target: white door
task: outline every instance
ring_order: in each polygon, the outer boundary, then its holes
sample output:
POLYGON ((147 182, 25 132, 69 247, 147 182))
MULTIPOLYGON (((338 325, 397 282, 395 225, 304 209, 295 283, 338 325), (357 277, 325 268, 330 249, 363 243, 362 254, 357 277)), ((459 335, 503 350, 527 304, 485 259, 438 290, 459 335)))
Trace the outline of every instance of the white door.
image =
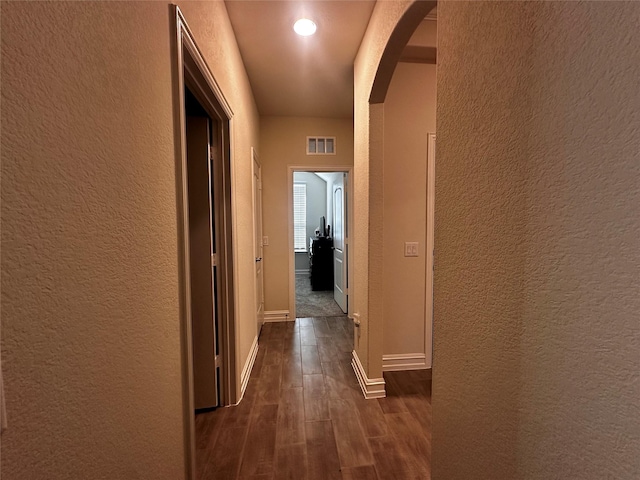
POLYGON ((347 176, 344 172, 341 178, 333 183, 333 244, 334 248, 333 252, 334 272, 334 299, 343 312, 347 313, 348 306, 347 289, 347 257, 348 243, 346 209, 346 195, 345 188, 347 184, 347 176))
POLYGON ((264 295, 263 272, 263 242, 262 219, 262 196, 261 167, 256 158, 255 151, 252 150, 253 172, 253 210, 254 232, 255 275, 256 303, 257 335, 259 335, 262 326, 264 322, 264 295))

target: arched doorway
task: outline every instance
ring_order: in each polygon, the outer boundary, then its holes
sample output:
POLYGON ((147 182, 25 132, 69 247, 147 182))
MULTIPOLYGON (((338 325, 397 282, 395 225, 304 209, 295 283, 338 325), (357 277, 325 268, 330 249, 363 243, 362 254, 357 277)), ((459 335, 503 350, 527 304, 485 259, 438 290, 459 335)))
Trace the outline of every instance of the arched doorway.
POLYGON ((409 39, 428 13, 435 8, 436 2, 415 1, 402 4, 380 2, 373 13, 367 34, 355 63, 355 174, 355 243, 358 249, 355 260, 356 265, 355 286, 356 291, 354 357, 353 363, 365 397, 372 398, 386 396, 383 377, 384 307, 385 276, 384 269, 384 155, 384 119, 385 107, 384 103, 395 68, 403 53, 409 39), (381 43, 379 38, 385 38, 387 42, 381 43))

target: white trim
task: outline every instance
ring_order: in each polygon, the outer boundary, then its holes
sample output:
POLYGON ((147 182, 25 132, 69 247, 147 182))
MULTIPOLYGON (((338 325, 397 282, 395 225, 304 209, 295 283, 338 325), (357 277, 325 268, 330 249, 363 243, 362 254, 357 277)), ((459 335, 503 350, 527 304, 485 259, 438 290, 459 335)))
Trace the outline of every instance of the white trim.
POLYGON ((428 138, 427 161, 427 181, 426 190, 427 194, 426 217, 426 244, 425 261, 426 276, 425 283, 426 288, 425 301, 425 332, 424 348, 426 367, 428 368, 432 367, 433 343, 433 297, 434 275, 434 241, 435 207, 435 177, 436 133, 429 133, 428 138))
POLYGON ((353 368, 365 398, 367 399, 382 398, 386 397, 385 382, 384 378, 369 379, 360 361, 356 351, 352 350, 352 360, 351 364, 353 368))
POLYGON ((296 269, 295 272, 296 275, 303 275, 311 273, 309 269, 296 269))
POLYGON ((253 342, 249 355, 246 361, 241 374, 241 391, 240 396, 236 405, 240 403, 243 397, 247 387, 253 367, 255 362, 259 347, 258 342, 258 336, 256 335, 253 342))
POLYGON ((290 318, 290 314, 289 310, 279 310, 275 311, 264 311, 264 323, 272 322, 289 321, 295 321, 290 318))
POLYGON ((185 433, 184 437, 186 478, 191 479, 195 478, 196 466, 195 414, 193 367, 193 345, 192 341, 191 304, 190 299, 191 295, 189 255, 188 200, 186 153, 186 127, 184 91, 185 87, 184 70, 184 38, 191 36, 188 27, 179 7, 174 6, 175 22, 175 50, 172 55, 176 55, 177 63, 178 97, 179 111, 177 120, 180 125, 179 150, 180 173, 178 198, 180 203, 179 214, 181 218, 182 264, 181 279, 183 283, 181 303, 183 307, 181 313, 182 342, 183 384, 183 412, 185 423, 185 433))
MULTIPOLYGON (((217 83, 206 61, 203 57, 195 41, 195 38, 187 24, 185 19, 179 7, 175 5, 178 28, 178 35, 180 35, 179 41, 179 45, 188 49, 198 69, 203 75, 227 118, 230 119, 234 116, 233 112, 222 90, 217 83)), ((189 69, 188 65, 184 67, 189 69)))
MULTIPOLYGON (((233 119, 229 119, 229 134, 230 176, 229 180, 232 188, 230 207, 231 215, 231 219, 225 219, 225 222, 230 222, 232 226, 232 232, 238 232, 238 225, 237 200, 234 192, 238 192, 237 185, 238 180, 236 173, 234 152, 235 140, 235 131, 233 119)), ((239 271, 240 260, 238 254, 240 246, 240 239, 235 233, 232 237, 232 263, 234 273, 239 271)), ((232 339, 229 335, 225 340, 229 346, 233 341, 236 362, 234 374, 237 380, 237 375, 239 368, 238 356, 240 351, 240 337, 234 327, 234 334, 232 339)), ((240 311, 240 299, 236 292, 241 292, 239 275, 234 275, 233 281, 234 293, 233 297, 234 311, 234 315, 240 311)), ((236 398, 239 403, 242 393, 239 382, 236 382, 236 398)))
POLYGON ((409 354, 405 354, 383 355, 383 366, 382 368, 383 372, 388 371, 420 370, 429 368, 426 361, 426 355, 423 353, 413 353, 409 354))

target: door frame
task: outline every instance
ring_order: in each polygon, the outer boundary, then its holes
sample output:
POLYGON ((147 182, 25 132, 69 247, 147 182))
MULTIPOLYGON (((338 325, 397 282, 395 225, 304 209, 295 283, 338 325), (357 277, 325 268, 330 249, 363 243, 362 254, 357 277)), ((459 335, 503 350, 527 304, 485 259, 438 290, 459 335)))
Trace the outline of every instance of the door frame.
POLYGON ((435 213, 435 166, 436 144, 436 133, 428 133, 427 142, 427 174, 426 191, 427 195, 426 210, 426 279, 425 284, 426 288, 425 303, 425 340, 424 347, 425 357, 433 369, 433 304, 434 282, 434 253, 435 213))
POLYGON ((218 286, 217 305, 220 353, 222 359, 220 371, 221 405, 229 405, 237 402, 237 388, 235 352, 235 317, 236 305, 234 281, 233 217, 231 187, 233 181, 231 168, 230 145, 233 112, 208 67, 178 6, 170 5, 172 24, 172 70, 176 180, 180 313, 182 390, 184 427, 185 473, 187 479, 194 479, 196 474, 195 427, 191 314, 190 298, 191 294, 189 258, 188 190, 187 179, 186 132, 186 117, 184 93, 187 86, 213 120, 217 121, 219 126, 214 134, 219 135, 219 151, 215 152, 220 158, 214 159, 215 176, 214 180, 214 208, 217 265, 216 280, 218 286))
POLYGON ((288 222, 289 298, 289 303, 290 321, 295 321, 296 317, 295 286, 295 258, 293 238, 294 233, 293 216, 293 174, 295 171, 302 172, 346 172, 348 176, 347 183, 347 230, 348 236, 345 237, 345 244, 348 248, 347 252, 347 273, 348 317, 353 319, 353 292, 352 288, 353 282, 353 230, 352 226, 353 212, 353 165, 288 165, 287 176, 288 204, 288 222))

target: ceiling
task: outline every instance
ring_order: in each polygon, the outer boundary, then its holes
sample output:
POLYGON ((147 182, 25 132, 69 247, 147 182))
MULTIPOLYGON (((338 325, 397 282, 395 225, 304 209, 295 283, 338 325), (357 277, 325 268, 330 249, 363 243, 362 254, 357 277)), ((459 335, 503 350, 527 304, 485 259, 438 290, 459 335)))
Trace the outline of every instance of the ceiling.
POLYGON ((375 0, 313 0, 304 2, 272 0, 226 0, 226 5, 253 91, 260 115, 351 118, 353 114, 353 63, 375 4, 375 0), (299 37, 293 30, 294 21, 302 17, 311 18, 318 26, 316 34, 309 37, 299 37))

